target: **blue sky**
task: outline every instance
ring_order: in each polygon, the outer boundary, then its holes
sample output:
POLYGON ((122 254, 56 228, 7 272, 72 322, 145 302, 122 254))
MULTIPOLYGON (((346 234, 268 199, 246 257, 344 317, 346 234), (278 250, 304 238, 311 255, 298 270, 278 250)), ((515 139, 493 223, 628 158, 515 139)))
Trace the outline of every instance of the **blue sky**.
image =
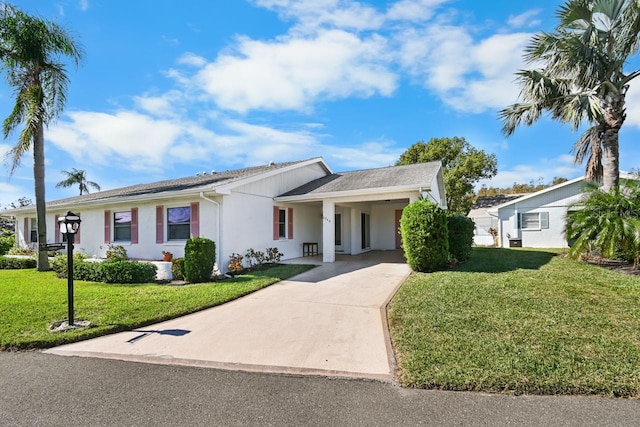
MULTIPOLYGON (((499 173, 488 185, 501 186, 543 178, 546 183, 556 176, 572 178, 582 175, 583 166, 573 166, 570 149, 579 134, 546 119, 507 138, 502 135, 496 112, 517 100, 514 72, 525 67, 521 59, 522 50, 534 33, 553 29, 559 0, 516 1, 438 0, 356 1, 344 0, 194 0, 181 2, 164 0, 18 0, 13 4, 26 11, 65 25, 77 38, 85 50, 85 60, 79 70, 70 69, 70 84, 66 109, 58 121, 46 130, 47 201, 76 195, 77 189, 54 189, 63 177, 60 170, 82 169, 105 189, 212 171, 322 156, 334 172, 392 165, 412 143, 437 137, 465 137, 473 146, 497 155, 499 173)), ((627 119, 620 138, 622 171, 637 168, 640 151, 633 142, 640 136, 640 93, 634 84, 628 93, 627 119)), ((0 206, 24 196, 33 198, 32 157, 25 156, 20 167, 10 178, 8 165, 3 165, 0 181, 0 206)), ((12 93, 3 81, 0 85, 0 118, 5 119, 13 104, 12 93)), ((16 135, 0 142, 0 153, 15 143, 16 135)))

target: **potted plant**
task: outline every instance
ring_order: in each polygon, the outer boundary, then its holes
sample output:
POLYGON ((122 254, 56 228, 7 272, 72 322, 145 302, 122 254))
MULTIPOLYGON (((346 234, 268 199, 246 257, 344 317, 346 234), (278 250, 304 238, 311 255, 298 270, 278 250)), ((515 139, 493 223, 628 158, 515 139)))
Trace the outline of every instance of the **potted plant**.
POLYGON ((162 251, 163 257, 163 261, 167 262, 171 262, 173 258, 173 254, 170 252, 166 251, 162 251))

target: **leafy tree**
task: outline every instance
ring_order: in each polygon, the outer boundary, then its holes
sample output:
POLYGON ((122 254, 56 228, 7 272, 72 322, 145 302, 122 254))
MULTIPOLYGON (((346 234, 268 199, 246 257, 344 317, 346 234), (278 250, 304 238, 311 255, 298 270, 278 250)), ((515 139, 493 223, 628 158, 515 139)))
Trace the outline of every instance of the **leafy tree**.
POLYGON ((89 187, 93 188, 100 191, 100 186, 96 183, 92 181, 87 180, 86 173, 84 170, 79 170, 73 167, 71 172, 64 170, 60 172, 65 175, 66 179, 57 183, 56 188, 66 188, 77 185, 79 186, 80 195, 83 195, 83 193, 89 193, 89 187))
POLYGON ((488 154, 471 146, 464 138, 455 137, 451 138, 432 138, 428 143, 418 142, 407 149, 400 157, 395 165, 403 165, 435 161, 441 161, 443 166, 447 206, 451 213, 466 215, 470 211, 474 198, 474 184, 481 179, 487 179, 493 177, 497 172, 497 160, 495 154, 488 154))
POLYGON ((34 166, 34 178, 39 248, 38 263, 38 271, 50 270, 45 246, 47 241, 45 195, 44 127, 57 117, 64 107, 67 86, 69 81, 62 58, 67 56, 77 65, 82 56, 79 46, 65 29, 57 24, 31 16, 11 5, 3 4, 0 8, 0 59, 2 69, 6 71, 7 83, 14 89, 15 103, 9 116, 4 120, 3 129, 5 140, 19 125, 24 124, 15 146, 9 152, 11 163, 11 175, 16 170, 23 155, 33 148, 34 166))
POLYGON ((589 123, 591 127, 582 135, 573 147, 576 163, 581 163, 587 158, 586 175, 588 180, 602 182, 605 190, 615 188, 619 181, 619 131, 625 120, 625 97, 630 81, 640 74, 640 70, 624 70, 629 64, 628 59, 638 51, 640 24, 640 5, 638 1, 618 0, 568 0, 558 10, 559 23, 554 32, 535 34, 526 50, 525 59, 529 65, 541 68, 519 71, 517 80, 521 88, 520 102, 510 106, 500 112, 504 134, 511 135, 519 125, 531 125, 538 121, 544 111, 550 112, 552 118, 577 130, 583 123, 589 123))
POLYGON ((559 184, 568 181, 566 178, 558 177, 554 177, 551 183, 547 184, 543 183, 543 178, 540 178, 536 181, 532 180, 528 183, 523 184, 514 182, 512 186, 503 188, 499 187, 488 187, 484 184, 478 191, 478 197, 487 196, 491 196, 513 194, 524 194, 536 192, 559 184))
POLYGON ((608 191, 602 191, 595 185, 588 186, 583 199, 575 204, 567 215, 566 232, 567 239, 573 242, 568 255, 575 258, 594 249, 598 251, 607 258, 614 258, 619 251, 631 254, 634 262, 634 269, 638 269, 640 265, 640 185, 635 181, 626 181, 622 188, 614 188, 608 191))

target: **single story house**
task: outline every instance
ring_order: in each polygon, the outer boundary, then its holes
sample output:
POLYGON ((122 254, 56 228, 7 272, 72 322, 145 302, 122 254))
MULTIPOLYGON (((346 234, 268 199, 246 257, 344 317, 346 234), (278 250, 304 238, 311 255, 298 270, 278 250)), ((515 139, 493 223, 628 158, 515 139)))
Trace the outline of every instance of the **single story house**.
MULTIPOLYGON (((519 197, 488 209, 487 210, 488 215, 496 219, 498 228, 499 246, 505 247, 560 248, 568 248, 568 242, 565 234, 566 216, 569 208, 581 199, 585 184, 585 177, 579 177, 536 192, 519 197)), ((627 179, 638 179, 629 173, 620 173, 621 181, 627 179)))
POLYGON ((484 196, 478 197, 467 216, 473 220, 475 225, 474 231, 473 244, 480 246, 490 246, 494 245, 494 239, 490 232, 491 228, 498 230, 498 218, 489 214, 488 211, 489 209, 523 196, 520 194, 510 194, 508 195, 484 196))
MULTIPOLYGON (((334 262, 336 253, 357 254, 370 250, 394 250, 400 247, 398 226, 402 208, 423 196, 446 208, 443 174, 440 162, 435 162, 338 173, 333 173, 321 157, 294 162, 278 163, 221 172, 203 173, 188 177, 97 192, 47 203, 47 226, 49 243, 62 242, 57 219, 68 211, 78 214, 82 221, 75 245, 76 249, 94 257, 104 257, 109 244, 124 245, 130 258, 157 260, 162 258, 162 251, 172 252, 175 257, 183 257, 185 241, 191 236, 206 237, 216 242, 217 266, 224 272, 233 253, 244 254, 250 248, 263 251, 269 247, 278 247, 285 260, 322 252, 323 262, 334 262)), ((11 214, 16 216, 16 236, 19 247, 34 244, 37 239, 34 205, 11 210, 11 214)))

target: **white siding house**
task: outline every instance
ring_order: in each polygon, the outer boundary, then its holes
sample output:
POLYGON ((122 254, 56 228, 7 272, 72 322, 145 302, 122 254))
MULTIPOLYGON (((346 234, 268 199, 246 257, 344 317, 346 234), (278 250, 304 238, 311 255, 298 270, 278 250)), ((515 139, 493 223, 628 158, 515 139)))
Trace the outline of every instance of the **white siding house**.
MULTIPOLYGON (((404 206, 421 197, 429 198, 446 208, 442 170, 439 162, 338 173, 333 173, 321 157, 297 162, 281 163, 189 177, 98 192, 47 203, 47 226, 49 243, 61 242, 62 238, 56 219, 69 211, 80 215, 82 222, 74 248, 91 256, 104 257, 109 244, 124 245, 130 258, 154 260, 162 258, 162 251, 172 252, 175 257, 183 257, 185 241, 191 236, 206 237, 216 242, 217 264, 224 271, 233 252, 243 254, 250 248, 263 251, 269 247, 277 247, 286 259, 301 257, 306 243, 312 243, 323 255, 323 262, 334 262, 336 253, 356 254, 369 250, 392 250, 398 248, 398 220, 404 206)), ((28 206, 9 211, 17 217, 16 236, 18 246, 35 245, 35 206, 28 206)))

